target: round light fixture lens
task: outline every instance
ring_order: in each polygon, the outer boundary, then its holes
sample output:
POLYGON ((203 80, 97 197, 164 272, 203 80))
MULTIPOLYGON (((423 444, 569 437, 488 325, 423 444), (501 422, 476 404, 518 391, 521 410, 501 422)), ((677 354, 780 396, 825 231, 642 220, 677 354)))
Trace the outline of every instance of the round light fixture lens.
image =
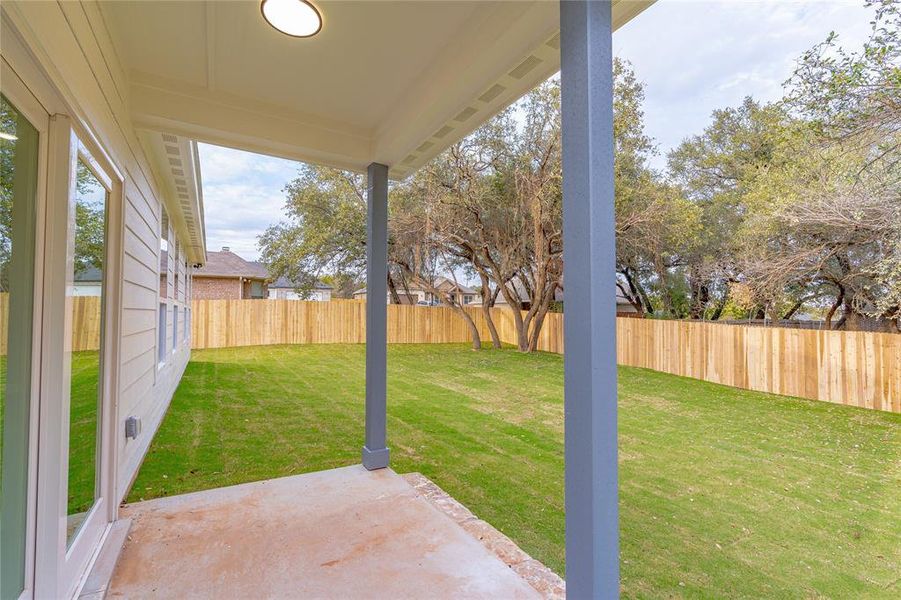
POLYGON ((310 3, 304 0, 262 0, 261 9, 264 17, 268 23, 278 30, 288 35, 296 37, 309 37, 318 33, 322 25, 322 19, 317 9, 310 3))

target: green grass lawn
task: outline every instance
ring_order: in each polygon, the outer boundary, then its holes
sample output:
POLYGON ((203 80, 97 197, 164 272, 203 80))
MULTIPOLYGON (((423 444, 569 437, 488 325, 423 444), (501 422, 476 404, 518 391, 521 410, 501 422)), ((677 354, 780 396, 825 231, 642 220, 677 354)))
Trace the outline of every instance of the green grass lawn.
MULTIPOLYGON (((85 512, 94 504, 95 490, 98 413, 98 385, 100 373, 99 351, 71 352, 71 377, 68 488, 68 507, 67 514, 71 515, 85 512)), ((0 433, 2 429, 7 378, 6 356, 0 358, 0 433)))
MULTIPOLYGON (((901 555, 901 416, 752 392, 634 368, 619 369, 620 488, 622 591, 626 597, 898 597, 901 555)), ((389 439, 393 467, 397 472, 420 471, 558 573, 564 572, 562 357, 550 354, 523 355, 511 350, 473 352, 460 345, 396 345, 389 347, 389 439)), ((133 501, 358 463, 363 439, 364 347, 360 345, 276 346, 196 351, 129 497, 133 501)))

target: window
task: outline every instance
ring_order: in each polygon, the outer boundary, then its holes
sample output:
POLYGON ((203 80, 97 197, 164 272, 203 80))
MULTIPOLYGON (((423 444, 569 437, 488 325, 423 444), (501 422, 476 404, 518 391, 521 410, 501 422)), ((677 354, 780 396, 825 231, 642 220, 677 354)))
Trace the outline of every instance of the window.
POLYGON ((159 316, 158 339, 158 360, 160 367, 165 363, 166 355, 167 316, 167 305, 164 301, 159 304, 159 316))
POLYGON ((103 450, 102 420, 104 392, 104 336, 107 297, 105 275, 107 269, 108 215, 112 180, 79 139, 76 166, 76 183, 71 192, 75 210, 70 216, 69 227, 71 232, 67 281, 92 280, 98 283, 98 296, 74 298, 74 289, 67 292, 71 313, 65 326, 72 334, 66 337, 70 345, 65 349, 71 372, 79 375, 70 379, 69 402, 70 410, 67 460, 68 464, 67 523, 67 546, 72 544, 81 528, 87 523, 93 506, 102 499, 102 471, 99 466, 103 450), (90 326, 79 318, 87 310, 100 316, 96 331, 99 347, 85 341, 90 326))
POLYGON ((160 244, 160 248, 162 252, 168 252, 168 231, 169 225, 168 216, 164 208, 160 210, 162 210, 161 222, 160 244))
POLYGON ((177 349, 178 339, 178 323, 179 307, 174 305, 173 310, 173 340, 172 344, 173 346, 173 350, 177 349))
POLYGON ((184 328, 183 337, 184 342, 187 343, 189 339, 190 331, 190 322, 191 308, 185 308, 184 328))
POLYGON ((263 298, 262 282, 258 281, 252 281, 251 284, 251 293, 250 291, 251 298, 258 299, 263 298))
POLYGON ((174 244, 174 257, 173 266, 174 264, 173 275, 174 289, 173 296, 177 301, 179 297, 179 277, 180 265, 179 254, 180 248, 177 239, 174 244))
POLYGON ((159 284, 159 298, 166 299, 168 295, 167 285, 168 267, 168 217, 165 209, 162 209, 161 221, 160 242, 159 284))

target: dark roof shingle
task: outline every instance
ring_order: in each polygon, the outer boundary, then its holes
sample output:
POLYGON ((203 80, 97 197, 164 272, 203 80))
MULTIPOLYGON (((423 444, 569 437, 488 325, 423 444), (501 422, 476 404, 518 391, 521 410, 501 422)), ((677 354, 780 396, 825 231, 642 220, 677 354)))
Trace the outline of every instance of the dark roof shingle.
POLYGON ((269 279, 268 271, 265 266, 258 262, 247 261, 231 251, 207 251, 207 260, 203 267, 194 270, 194 277, 242 277, 250 279, 269 279))

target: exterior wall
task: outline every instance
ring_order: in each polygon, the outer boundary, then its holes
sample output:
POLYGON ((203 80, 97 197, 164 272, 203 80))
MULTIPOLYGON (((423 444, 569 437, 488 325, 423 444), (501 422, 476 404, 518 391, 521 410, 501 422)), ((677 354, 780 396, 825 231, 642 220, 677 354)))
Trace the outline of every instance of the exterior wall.
POLYGON ((197 277, 193 279, 192 299, 197 300, 220 299, 242 299, 242 286, 239 279, 201 277, 197 277))
POLYGON ((273 300, 277 299, 282 300, 302 300, 327 302, 331 300, 331 290, 312 290, 307 298, 303 298, 296 292, 292 289, 278 288, 274 288, 268 287, 267 298, 273 300))
POLYGON ((101 296, 101 284, 99 283, 78 283, 73 286, 73 296, 101 296))
MULTIPOLYGON (((401 300, 401 304, 416 304, 420 302, 437 303, 438 301, 437 297, 430 292, 417 289, 410 289, 409 296, 403 289, 398 289, 398 294, 401 300)), ((481 297, 477 294, 465 294, 463 297, 463 305, 473 305, 477 306, 481 304, 481 297)), ((353 295, 353 299, 364 301, 366 300, 366 292, 358 292, 353 295)), ((388 302, 392 304, 392 298, 390 290, 387 295, 388 302)), ((459 301, 458 294, 453 294, 453 300, 459 301)))
MULTIPOLYGON (((121 326, 118 363, 118 388, 113 395, 116 407, 115 442, 112 457, 116 465, 116 504, 121 500, 131 483, 163 417, 190 355, 190 344, 186 340, 160 368, 157 359, 157 328, 160 299, 160 226, 164 199, 156 185, 149 162, 133 128, 127 104, 128 86, 97 5, 89 2, 9 2, 4 5, 4 15, 21 35, 25 45, 44 71, 51 85, 69 107, 69 114, 90 131, 122 176, 124 190, 122 208, 123 221, 110 223, 109 235, 121 235, 123 251, 122 266, 121 326), (142 420, 142 430, 136 439, 125 440, 124 421, 130 415, 142 420)), ((170 310, 181 301, 170 297, 165 300, 170 310)), ((167 276, 177 266, 170 261, 167 276)), ((170 201, 174 211, 178 206, 173 197, 170 201)), ((170 241, 177 238, 172 231, 170 241)))

